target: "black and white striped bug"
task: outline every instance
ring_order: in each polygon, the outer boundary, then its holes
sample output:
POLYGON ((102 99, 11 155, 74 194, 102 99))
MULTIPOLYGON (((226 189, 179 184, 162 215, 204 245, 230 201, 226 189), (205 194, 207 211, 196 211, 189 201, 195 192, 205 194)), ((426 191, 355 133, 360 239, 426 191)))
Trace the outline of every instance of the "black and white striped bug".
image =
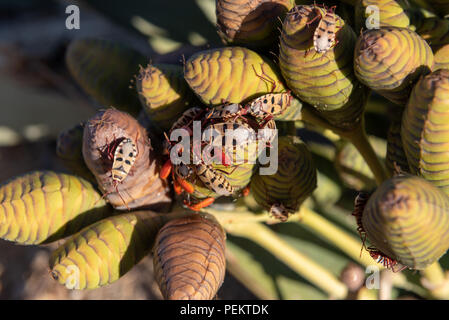
POLYGON ((117 147, 114 154, 114 158, 112 168, 111 170, 113 182, 115 185, 122 182, 128 175, 134 163, 137 156, 137 150, 136 146, 133 141, 129 138, 125 138, 117 147))
POLYGON ((336 34, 337 28, 336 24, 337 20, 335 13, 335 5, 329 9, 325 9, 326 13, 323 17, 321 13, 316 7, 317 16, 321 18, 313 36, 313 41, 315 50, 319 53, 323 53, 330 49, 332 46, 337 44, 336 39, 336 34))
POLYGON ((270 93, 259 97, 249 103, 245 107, 246 112, 259 119, 269 120, 276 116, 281 114, 290 106, 292 97, 290 91, 280 93, 270 93))
POLYGON ((220 195, 227 196, 232 195, 236 190, 229 182, 227 178, 217 170, 211 166, 203 163, 195 165, 195 172, 200 179, 205 185, 208 188, 220 195))

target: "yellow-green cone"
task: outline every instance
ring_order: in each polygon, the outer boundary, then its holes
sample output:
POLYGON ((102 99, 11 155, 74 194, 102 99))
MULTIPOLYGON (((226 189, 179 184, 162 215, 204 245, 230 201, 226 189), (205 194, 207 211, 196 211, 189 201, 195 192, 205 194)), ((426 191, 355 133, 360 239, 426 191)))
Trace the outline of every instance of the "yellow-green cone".
POLYGON ((386 256, 412 269, 423 269, 435 262, 449 249, 449 199, 442 191, 423 179, 412 175, 400 175, 386 181, 371 195, 364 209, 362 216, 362 226, 370 243, 386 256))
POLYGON ((449 20, 445 19, 441 19, 436 17, 430 17, 418 20, 417 25, 416 31, 431 47, 434 51, 444 45, 449 44, 449 20))
POLYGON ((449 70, 442 69, 434 72, 420 79, 414 88, 403 115, 401 134, 405 153, 412 173, 421 176, 443 190, 449 196, 449 136, 448 132, 449 128, 449 70))
POLYGON ((195 98, 193 93, 187 84, 183 76, 183 70, 181 66, 165 64, 150 64, 144 69, 142 68, 136 80, 136 85, 143 107, 149 118, 165 131, 168 131, 173 123, 186 108, 195 98))
POLYGON ((433 54, 428 44, 417 34, 409 29, 393 27, 386 27, 378 29, 366 30, 358 39, 355 50, 354 65, 355 74, 364 84, 396 104, 403 105, 407 102, 413 84, 416 82, 420 75, 428 73, 433 68, 433 54))
POLYGON ((72 42, 67 50, 66 57, 66 62, 71 74, 80 86, 103 106, 108 107, 113 106, 118 109, 137 115, 141 109, 141 106, 138 95, 135 89, 130 88, 131 82, 139 70, 139 65, 145 64, 147 60, 144 56, 130 48, 120 44, 103 40, 93 39, 80 39, 72 42))
POLYGON ((448 44, 444 46, 435 51, 434 52, 434 59, 435 61, 434 70, 445 69, 449 69, 449 44, 448 44))
POLYGON ((151 211, 139 211, 106 218, 85 228, 70 238, 61 246, 53 252, 50 261, 51 273, 54 279, 69 289, 94 289, 114 282, 126 273, 146 255, 151 251, 158 231, 165 221, 163 217, 151 211))
POLYGON ((361 0, 356 3, 355 10, 356 30, 358 33, 362 29, 369 29, 377 26, 373 24, 375 19, 378 19, 379 27, 386 27, 390 26, 404 28, 410 27, 410 6, 407 0, 361 0), (372 11, 377 10, 379 11, 372 11))
MULTIPOLYGON (((284 21, 280 44, 280 51, 279 62, 281 70, 289 88, 303 101, 313 105, 328 121, 337 126, 347 128, 355 125, 360 120, 367 95, 367 91, 356 78, 353 71, 353 58, 352 54, 356 39, 356 35, 348 24, 336 15, 336 37, 338 44, 334 45, 324 53, 316 53, 314 46, 313 38, 319 19, 308 26, 306 25, 317 15, 313 10, 314 6, 297 6, 288 12, 284 21)), ((317 7, 321 14, 325 14, 324 9, 317 7)))
POLYGON ((220 36, 225 44, 238 44, 247 45, 251 47, 266 46, 274 43, 277 39, 277 32, 276 28, 279 24, 278 18, 286 13, 294 4, 294 0, 216 0, 217 29, 220 36))
POLYGON ((265 209, 271 214, 283 220, 287 218, 289 213, 296 212, 305 199, 314 191, 317 185, 317 175, 315 166, 310 152, 307 147, 298 137, 292 136, 279 137, 278 144, 278 164, 277 171, 273 174, 263 174, 260 170, 265 168, 259 168, 252 178, 250 186, 251 193, 258 204, 265 209), (285 210, 285 215, 280 216, 275 213, 282 211, 281 208, 285 210))
POLYGON ((159 232, 154 246, 153 255, 155 277, 165 299, 170 300, 210 300, 214 298, 224 279, 226 266, 225 252, 226 240, 225 232, 216 220, 210 215, 204 216, 197 213, 186 217, 173 220, 164 225, 159 232))
POLYGON ((220 105, 224 102, 239 103, 246 102, 259 96, 271 92, 285 92, 286 90, 276 66, 271 61, 251 50, 241 47, 224 47, 226 48, 213 49, 199 52, 186 61, 184 68, 184 75, 187 82, 192 89, 206 105, 220 105))
POLYGON ((85 226, 103 218, 110 214, 110 210, 103 199, 101 199, 101 195, 90 183, 83 179, 75 176, 47 171, 35 171, 13 179, 0 186, 0 238, 22 244, 38 244, 57 240, 76 232, 85 226))

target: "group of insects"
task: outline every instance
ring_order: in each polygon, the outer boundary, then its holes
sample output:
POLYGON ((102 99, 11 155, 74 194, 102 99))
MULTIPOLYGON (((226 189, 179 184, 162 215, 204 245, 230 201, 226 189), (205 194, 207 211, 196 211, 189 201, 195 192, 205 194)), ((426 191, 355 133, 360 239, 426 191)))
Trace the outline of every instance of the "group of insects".
MULTIPOLYGON (((276 129, 274 117, 283 113, 291 103, 292 96, 289 90, 283 93, 270 93, 259 97, 244 106, 234 103, 224 103, 220 106, 211 109, 195 107, 188 109, 172 126, 170 132, 176 129, 185 129, 191 136, 193 131, 190 127, 194 121, 200 120, 202 127, 206 125, 206 130, 216 132, 220 136, 224 137, 227 130, 234 130, 239 129, 247 133, 247 139, 256 139, 254 128, 261 129, 265 128, 276 129)), ((192 145, 192 156, 189 163, 172 164, 170 158, 165 162, 160 171, 161 178, 167 179, 171 172, 175 193, 180 194, 184 192, 190 195, 196 190, 193 185, 188 179, 194 176, 199 178, 206 187, 217 194, 227 196, 235 194, 237 188, 231 185, 226 176, 227 173, 213 167, 208 161, 215 159, 204 159, 201 153, 201 149, 206 143, 202 143, 201 147, 192 145), (192 164, 194 156, 200 161, 192 164)), ((105 146, 100 152, 102 157, 110 167, 112 183, 118 193, 118 186, 129 174, 138 153, 136 146, 132 139, 122 137, 105 146)), ((308 27, 317 20, 319 21, 313 36, 313 43, 315 51, 319 53, 325 52, 337 44, 336 33, 338 29, 336 23, 335 6, 328 8, 322 6, 314 5, 315 18, 306 23, 308 27), (325 12, 324 17, 318 7, 323 7, 325 12)), ((214 202, 214 198, 209 197, 198 202, 185 201, 185 205, 194 211, 198 211, 214 202)), ((230 166, 229 152, 221 147, 222 152, 213 156, 219 158, 222 165, 230 166)), ((268 134, 262 137, 269 147, 275 130, 268 130, 268 134)), ((166 134, 165 154, 169 155, 173 145, 166 134)), ((275 82, 256 73, 257 76, 272 84, 271 92, 273 92, 276 86, 275 82)), ((216 139, 208 143, 213 146, 218 142, 223 147, 224 141, 216 139)), ((285 216, 284 207, 275 207, 281 216, 285 216)), ((248 193, 245 188, 243 194, 248 193)))
MULTIPOLYGON (((193 141, 190 146, 192 151, 189 163, 183 163, 173 164, 169 157, 160 170, 160 178, 167 179, 171 172, 175 193, 180 194, 185 192, 188 196, 184 203, 188 207, 194 211, 198 211, 214 202, 215 198, 209 197, 192 203, 191 196, 194 192, 195 179, 198 178, 204 186, 218 195, 229 196, 235 195, 237 191, 241 189, 231 184, 226 176, 232 174, 239 165, 232 165, 231 159, 235 154, 235 149, 243 144, 254 142, 261 139, 268 147, 275 136, 276 130, 261 130, 264 134, 257 136, 254 129, 277 129, 273 118, 283 113, 291 103, 292 96, 290 92, 283 93, 270 93, 259 97, 245 105, 233 103, 225 103, 212 109, 195 107, 189 109, 171 126, 170 133, 177 129, 185 129, 190 136, 193 134, 191 127, 194 121, 200 121, 201 127, 205 129, 202 136, 207 139, 202 139, 200 143, 193 141), (231 145, 226 144, 226 133, 230 130, 240 133, 233 137, 231 145), (212 162, 228 167, 233 166, 230 172, 213 167, 212 162), (203 150, 210 148, 211 157, 205 158, 203 150), (194 157, 197 161, 193 161, 194 157)), ((168 157, 174 145, 166 134, 165 153, 168 157)), ((250 189, 244 188, 241 194, 246 195, 250 189)), ((182 152, 182 149, 173 152, 182 152)))

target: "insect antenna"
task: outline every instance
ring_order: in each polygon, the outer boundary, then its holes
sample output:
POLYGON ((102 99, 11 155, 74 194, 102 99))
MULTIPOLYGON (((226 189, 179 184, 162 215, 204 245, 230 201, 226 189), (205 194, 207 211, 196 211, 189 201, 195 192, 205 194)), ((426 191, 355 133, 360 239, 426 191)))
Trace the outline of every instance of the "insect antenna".
POLYGON ((264 73, 262 65, 261 64, 262 75, 259 75, 256 70, 253 64, 251 65, 257 77, 258 77, 264 81, 265 81, 271 84, 272 88, 270 92, 273 92, 275 90, 276 86, 276 82, 270 77, 264 73))

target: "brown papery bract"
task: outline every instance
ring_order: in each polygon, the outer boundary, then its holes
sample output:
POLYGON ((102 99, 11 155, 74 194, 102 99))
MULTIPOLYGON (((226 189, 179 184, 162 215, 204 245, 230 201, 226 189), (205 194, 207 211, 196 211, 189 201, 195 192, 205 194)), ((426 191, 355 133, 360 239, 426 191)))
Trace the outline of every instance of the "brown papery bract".
POLYGON ((210 300, 214 298, 224 279, 226 266, 225 252, 226 240, 226 234, 218 222, 210 215, 193 214, 170 221, 161 228, 156 239, 153 251, 153 258, 155 276, 165 300, 210 300))
POLYGON ((166 210, 171 203, 170 190, 166 182, 159 177, 158 164, 146 131, 133 117, 126 113, 113 109, 108 109, 99 112, 88 121, 84 129, 83 144, 83 156, 87 166, 94 174, 101 190, 111 204, 118 210, 131 209, 137 208, 141 209, 166 210), (114 147, 118 144, 114 142, 129 138, 135 143, 137 150, 137 156, 128 174, 121 182, 116 182, 116 187, 112 178, 112 161, 106 157, 106 151, 109 151, 110 157, 114 156, 114 147))

